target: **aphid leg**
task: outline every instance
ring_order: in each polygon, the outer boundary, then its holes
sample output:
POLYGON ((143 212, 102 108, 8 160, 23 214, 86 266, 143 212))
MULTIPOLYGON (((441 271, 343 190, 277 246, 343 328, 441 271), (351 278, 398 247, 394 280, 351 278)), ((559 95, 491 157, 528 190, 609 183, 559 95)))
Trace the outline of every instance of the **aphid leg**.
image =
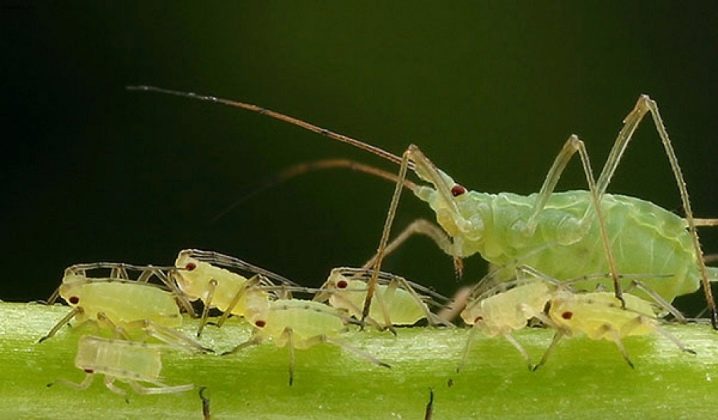
MULTIPOLYGON (((384 258, 397 249, 407 240, 415 234, 420 234, 429 237, 443 251, 450 256, 454 254, 452 241, 442 229, 434 223, 424 219, 416 219, 410 224, 386 246, 384 253, 384 258)), ((376 261, 377 255, 375 255, 365 263, 361 268, 371 268, 376 261)))
POLYGON ((466 286, 459 289, 449 303, 438 312, 437 317, 442 320, 449 323, 458 316, 461 311, 465 308, 471 295, 472 288, 466 286))
POLYGON ((143 395, 148 395, 165 394, 183 392, 191 390, 195 387, 193 384, 180 385, 174 386, 170 386, 163 384, 159 382, 152 382, 160 386, 154 387, 147 387, 140 384, 132 380, 126 381, 135 393, 143 395))
MULTIPOLYGON (((575 135, 571 135, 555 159, 537 196, 532 213, 527 222, 527 229, 531 232, 536 229, 537 225, 536 219, 547 203, 557 184, 560 177, 571 158, 578 152, 591 195, 592 206, 597 218, 602 243, 613 282, 616 298, 620 300, 623 308, 625 306, 618 271, 612 252, 605 222, 600 204, 604 191, 597 188, 589 158, 584 142, 575 135)), ((587 211, 581 221, 582 225, 591 224, 591 212, 587 211)))
POLYGON ((169 275, 165 274, 162 270, 158 269, 153 269, 152 272, 159 280, 171 290, 180 306, 188 313, 194 318, 197 316, 192 305, 178 287, 176 281, 173 276, 178 275, 176 270, 169 271, 169 275))
POLYGON ((214 353, 214 350, 203 346, 203 345, 180 332, 170 328, 159 325, 149 320, 144 320, 140 321, 136 321, 128 324, 128 327, 140 327, 148 335, 166 343, 172 345, 179 345, 196 351, 214 353))
MULTIPOLYGON (((127 392, 121 388, 117 387, 114 383, 115 378, 111 376, 107 375, 105 375, 104 380, 104 385, 111 391, 122 396, 127 397, 127 392)), ((128 402, 130 401, 125 400, 128 402)))
MULTIPOLYGON (((372 275, 368 283, 366 296, 362 313, 362 322, 366 319, 369 313, 372 298, 377 284, 382 262, 385 255, 385 251, 396 211, 398 206, 403 186, 402 182, 406 177, 407 171, 411 146, 402 156, 401 164, 398 177, 399 181, 397 181, 385 222, 379 245, 377 249, 376 256, 372 269, 372 275)), ((393 327, 390 323, 388 327, 393 334, 397 335, 393 327)))
POLYGON ((247 347, 260 344, 262 340, 259 336, 254 336, 236 346, 232 349, 228 351, 221 353, 221 356, 225 356, 228 355, 233 354, 247 347))
POLYGON ((542 356, 541 360, 537 364, 533 366, 532 371, 535 371, 545 364, 548 358, 553 351, 557 344, 564 335, 564 333, 558 330, 554 335, 551 343, 542 356))
POLYGON ((530 371, 534 371, 534 366, 531 362, 528 354, 521 344, 509 333, 503 335, 503 337, 517 349, 522 356, 526 362, 530 371))
POLYGON ((110 319, 108 318, 106 314, 102 312, 98 312, 96 316, 97 318, 98 324, 104 325, 109 328, 113 332, 115 336, 118 336, 125 340, 130 340, 129 336, 124 328, 120 327, 110 319))
POLYGON ((111 267, 110 278, 120 279, 127 280, 129 279, 129 275, 127 271, 125 266, 121 263, 117 263, 119 264, 113 264, 111 267))
POLYGON ((56 384, 60 384, 71 387, 78 390, 83 390, 88 388, 92 383, 94 379, 95 375, 92 371, 86 370, 86 375, 82 382, 78 383, 73 382, 65 379, 59 379, 54 382, 47 384, 47 387, 50 387, 56 384))
POLYGON ((219 319, 217 323, 218 327, 221 327, 235 308, 239 302, 241 298, 249 288, 254 287, 259 284, 263 277, 262 275, 256 274, 247 280, 239 289, 222 315, 219 319))
MULTIPOLYGON (((687 321, 683 314, 666 300, 662 296, 651 289, 638 280, 633 280, 631 284, 651 297, 663 310, 667 311, 672 314, 677 321, 685 324, 687 321)), ((647 315, 652 315, 650 314, 644 314, 647 315)))
POLYGON ((456 369, 456 373, 460 373, 460 372, 464 367, 468 358, 472 344, 476 334, 478 322, 473 325, 470 329, 464 349, 462 358, 459 364, 456 369))
POLYGON ((443 319, 431 312, 414 289, 403 277, 391 275, 392 279, 387 290, 387 294, 390 289, 393 291, 398 283, 404 290, 408 292, 416 304, 423 310, 428 321, 432 325, 442 325, 446 327, 455 327, 452 323, 443 319), (392 284, 394 284, 394 289, 392 289, 392 284))
POLYGON ((209 312, 214 295, 217 285, 217 280, 211 279, 208 283, 208 288, 207 293, 204 300, 204 305, 198 329, 196 335, 199 338, 205 325, 206 325, 209 312))
POLYGON ((291 386, 293 385, 294 374, 295 364, 296 363, 295 356, 295 351, 293 331, 290 327, 286 327, 282 334, 286 337, 286 345, 288 349, 289 363, 289 380, 288 385, 291 386))
POLYGON ((624 125, 620 131, 596 184, 599 197, 604 194, 624 152, 635 130, 647 112, 650 112, 655 126, 663 145, 674 175, 681 198, 686 220, 696 254, 697 263, 700 269, 702 285, 707 303, 711 310, 711 321, 714 329, 718 329, 718 311, 711 289, 707 269, 703 259, 703 254, 696 227, 697 224, 693 214, 685 181, 674 150, 666 129, 663 123, 656 103, 646 95, 641 95, 634 108, 624 120, 624 125))
POLYGON ((613 341, 624 359, 633 370, 635 367, 628 354, 623 344, 621 337, 622 332, 625 335, 629 331, 633 329, 642 323, 642 318, 640 315, 635 318, 633 322, 625 325, 620 332, 618 331, 609 324, 604 324, 598 329, 599 337, 602 335, 609 335, 611 341, 613 341))
POLYGON ((370 354, 351 345, 345 341, 336 337, 332 337, 325 335, 320 335, 320 336, 307 340, 308 343, 311 343, 315 341, 330 343, 336 345, 357 355, 378 366, 387 368, 391 368, 391 365, 380 360, 370 354))
POLYGON ((79 307, 74 308, 66 315, 56 324, 51 329, 47 334, 39 339, 37 343, 39 344, 55 335, 64 325, 68 323, 79 314, 83 313, 83 308, 79 307))
POLYGON ((679 340, 678 338, 664 330, 662 327, 656 326, 655 330, 664 337, 672 342, 681 350, 688 353, 693 354, 698 354, 693 350, 686 347, 684 343, 679 340))
POLYGON ((50 296, 47 300, 47 305, 53 305, 57 300, 60 296, 59 294, 60 288, 61 287, 57 287, 50 296))

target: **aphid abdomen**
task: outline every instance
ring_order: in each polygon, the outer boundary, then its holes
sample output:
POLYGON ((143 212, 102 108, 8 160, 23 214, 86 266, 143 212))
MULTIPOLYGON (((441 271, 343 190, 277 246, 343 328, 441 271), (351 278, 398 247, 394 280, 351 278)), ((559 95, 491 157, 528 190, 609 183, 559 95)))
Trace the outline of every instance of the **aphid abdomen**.
POLYGON ((82 284, 74 285, 70 288, 61 287, 61 293, 64 299, 72 304, 72 297, 76 297, 78 301, 77 305, 81 306, 88 318, 95 319, 98 312, 104 313, 113 323, 128 323, 141 320, 149 320, 166 327, 181 327, 182 320, 179 310, 172 294, 155 286, 128 281, 116 281, 93 280, 82 284))
POLYGON ((650 303, 628 293, 623 295, 626 302, 626 309, 621 309, 621 303, 611 292, 602 292, 579 294, 565 292, 559 294, 552 300, 549 314, 551 318, 557 325, 562 326, 571 333, 583 333, 592 339, 604 339, 612 341, 627 336, 647 335, 656 330, 656 321, 650 303))
MULTIPOLYGON (((426 317, 426 308, 419 307, 419 302, 413 299, 409 292, 399 288, 395 289, 391 295, 387 294, 387 286, 381 285, 377 289, 377 293, 382 295, 383 302, 389 312, 390 320, 393 325, 412 325, 426 317)), ((371 304, 370 315, 374 320, 382 320, 383 316, 381 312, 381 307, 378 300, 374 299, 371 304)))
POLYGON ((255 326, 258 318, 264 320, 265 324, 261 331, 261 335, 272 337, 277 346, 285 346, 286 338, 283 334, 288 327, 294 335, 294 344, 296 348, 301 349, 304 340, 324 335, 329 336, 335 335, 345 328, 343 319, 336 311, 324 304, 312 301, 295 299, 289 300, 279 300, 271 302, 268 310, 264 314, 264 318, 261 316, 255 319, 255 326))
MULTIPOLYGON (((576 279, 580 276, 610 272, 606 256, 602 247, 598 224, 594 217, 590 225, 580 223, 590 203, 587 191, 570 191, 554 194, 536 218, 536 228, 532 231, 527 226, 535 195, 526 196, 504 193, 492 197, 491 218, 484 215, 485 231, 479 250, 486 260, 500 266, 510 266, 517 263, 530 266, 552 277, 562 280, 576 279)), ((694 292, 699 286, 699 277, 690 236, 686 230, 683 219, 649 202, 631 197, 606 194, 602 201, 602 208, 613 253, 619 273, 648 275, 640 280, 669 301, 680 295, 694 292)), ((600 284, 611 288, 611 279, 578 282, 573 285, 576 289, 592 291, 600 284)), ((631 281, 624 280, 624 288, 631 281)))
POLYGON ((162 368, 160 352, 158 348, 139 342, 103 339, 98 337, 84 336, 79 341, 75 364, 78 368, 119 378, 147 381, 152 382, 158 379, 162 368))

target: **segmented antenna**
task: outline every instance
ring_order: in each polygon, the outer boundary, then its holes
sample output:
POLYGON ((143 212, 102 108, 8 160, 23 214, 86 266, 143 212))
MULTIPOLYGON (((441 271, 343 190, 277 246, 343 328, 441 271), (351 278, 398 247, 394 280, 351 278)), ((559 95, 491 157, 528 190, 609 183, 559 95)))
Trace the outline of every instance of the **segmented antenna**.
MULTIPOLYGON (((245 110, 268 116, 277 120, 291 124, 340 142, 346 143, 388 160, 396 164, 401 164, 401 158, 380 148, 368 144, 361 141, 320 127, 290 116, 277 112, 252 104, 210 96, 197 94, 192 92, 186 92, 145 85, 132 85, 125 88, 132 91, 141 91, 161 93, 203 101, 215 103, 245 110)), ((413 163, 409 162, 409 168, 413 170, 413 163)))

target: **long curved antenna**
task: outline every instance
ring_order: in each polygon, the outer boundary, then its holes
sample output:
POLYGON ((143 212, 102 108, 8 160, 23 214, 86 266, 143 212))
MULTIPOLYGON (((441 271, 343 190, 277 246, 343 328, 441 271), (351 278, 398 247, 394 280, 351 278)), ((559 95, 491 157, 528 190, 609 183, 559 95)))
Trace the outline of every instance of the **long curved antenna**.
MULTIPOLYGON (((378 147, 370 145, 359 140, 332 131, 295 118, 288 115, 277 112, 252 104, 211 96, 197 94, 193 92, 186 92, 145 85, 133 85, 125 87, 127 90, 153 92, 220 104, 249 111, 268 116, 277 120, 291 124, 340 142, 346 143, 398 164, 401 164, 401 158, 378 147)), ((413 170, 413 165, 411 162, 408 168, 413 170)))
MULTIPOLYGON (((325 159, 299 163, 286 168, 276 175, 271 177, 252 187, 210 220, 211 223, 215 223, 242 203, 255 195, 263 192, 287 181, 290 179, 310 172, 331 169, 341 168, 363 173, 381 178, 396 183, 398 179, 397 175, 370 165, 364 164, 353 160, 336 158, 334 159, 325 159)), ((405 178, 403 182, 404 187, 414 191, 417 184, 405 178)))

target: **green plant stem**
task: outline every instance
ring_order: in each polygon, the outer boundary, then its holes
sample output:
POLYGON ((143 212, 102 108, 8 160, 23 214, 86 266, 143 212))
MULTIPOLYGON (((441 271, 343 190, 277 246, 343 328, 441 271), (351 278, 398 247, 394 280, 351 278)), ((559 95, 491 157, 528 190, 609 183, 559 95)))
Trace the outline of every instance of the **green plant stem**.
MULTIPOLYGON (((718 334, 707 325, 665 326, 666 330, 697 352, 697 356, 683 352, 661 335, 626 338, 625 343, 636 369, 630 369, 612 343, 579 337, 563 340, 545 366, 531 373, 517 351, 502 337, 487 338, 478 333, 463 371, 455 373, 469 332, 465 329, 401 328, 397 337, 373 331, 349 331, 344 338, 350 344, 392 365, 392 369, 381 368, 346 350, 327 344, 296 352, 295 385, 288 386, 288 351, 269 343, 253 347, 229 356, 171 351, 163 356, 163 378, 168 385, 195 383, 196 390, 178 394, 142 396, 130 393, 129 402, 105 388, 99 379, 88 390, 76 390, 59 384, 49 388, 45 385, 61 378, 79 383, 85 374, 72 365, 79 335, 97 332, 91 325, 62 329, 56 336, 38 345, 37 341, 68 311, 68 307, 33 304, 0 303, 0 418, 116 418, 125 417, 160 418, 201 418, 201 402, 196 389, 205 385, 214 418, 423 418, 431 387, 434 391, 434 419, 503 417, 604 418, 619 415, 645 418, 712 417, 716 411, 714 400, 718 393, 718 334)), ((209 325, 201 342, 222 352, 247 339, 251 330, 239 321, 232 320, 220 329, 209 325)), ((527 329, 514 334, 536 361, 552 340, 551 330, 527 329)), ((188 319, 183 330, 188 334, 195 332, 198 321, 188 319)))

